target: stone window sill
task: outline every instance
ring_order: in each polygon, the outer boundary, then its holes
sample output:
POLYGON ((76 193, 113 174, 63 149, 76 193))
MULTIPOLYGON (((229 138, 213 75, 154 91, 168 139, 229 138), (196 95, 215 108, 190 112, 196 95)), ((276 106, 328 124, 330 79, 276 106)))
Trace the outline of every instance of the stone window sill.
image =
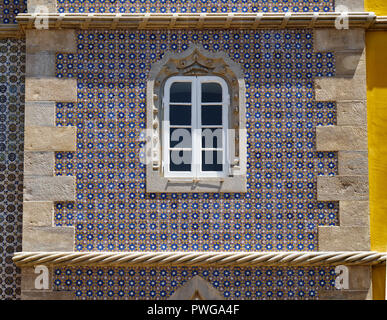
POLYGON ((201 178, 198 180, 190 178, 167 178, 160 175, 159 171, 153 171, 150 167, 147 170, 146 192, 151 193, 197 193, 212 192, 217 193, 221 192, 234 193, 240 193, 247 192, 246 181, 246 175, 240 175, 218 178, 201 178))

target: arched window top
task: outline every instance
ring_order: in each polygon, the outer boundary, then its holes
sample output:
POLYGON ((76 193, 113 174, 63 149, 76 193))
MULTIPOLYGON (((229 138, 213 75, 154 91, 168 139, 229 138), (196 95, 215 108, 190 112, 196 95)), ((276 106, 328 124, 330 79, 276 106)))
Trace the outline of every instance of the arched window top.
POLYGON ((191 45, 188 49, 178 54, 174 52, 166 52, 161 60, 153 64, 149 74, 149 81, 155 81, 155 85, 156 87, 161 85, 165 79, 173 75, 194 76, 217 75, 227 80, 231 84, 235 85, 237 81, 242 81, 244 86, 244 74, 240 66, 228 57, 230 56, 223 52, 213 52, 206 50, 200 45, 191 45))
POLYGON ((174 192, 178 191, 191 192, 241 192, 245 191, 246 150, 245 117, 245 89, 244 74, 240 66, 230 59, 226 53, 220 52, 212 52, 205 50, 199 45, 193 45, 185 51, 179 54, 167 52, 161 60, 153 64, 149 74, 147 86, 147 125, 150 145, 147 149, 147 191, 152 192, 174 192), (185 146, 187 150, 191 148, 197 160, 200 164, 206 151, 220 152, 214 156, 223 158, 223 166, 200 166, 195 168, 188 166, 178 168, 165 166, 165 160, 169 160, 171 149, 171 132, 181 126, 185 126, 187 131, 201 130, 216 124, 206 124, 201 117, 202 112, 207 112, 207 118, 215 117, 224 119, 218 126, 222 133, 223 138, 218 140, 223 142, 225 147, 215 150, 202 148, 202 139, 196 136, 185 146), (183 109, 191 115, 185 118, 186 124, 171 123, 183 109), (213 99, 218 100, 217 94, 222 101, 209 101, 213 99), (204 98, 208 101, 197 101, 204 98), (178 178, 186 178, 184 181, 178 178), (210 183, 208 178, 212 179, 210 183))

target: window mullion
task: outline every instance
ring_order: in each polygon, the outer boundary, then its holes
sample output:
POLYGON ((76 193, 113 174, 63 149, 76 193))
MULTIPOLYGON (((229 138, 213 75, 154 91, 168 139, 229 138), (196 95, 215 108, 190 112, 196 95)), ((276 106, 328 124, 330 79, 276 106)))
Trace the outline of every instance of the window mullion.
POLYGON ((200 100, 200 89, 199 80, 196 76, 193 79, 193 86, 194 90, 192 90, 193 94, 192 100, 193 102, 193 108, 192 112, 193 116, 193 126, 192 145, 193 169, 193 177, 196 178, 199 176, 199 164, 200 148, 199 150, 200 137, 198 134, 199 130, 200 100))
POLYGON ((230 104, 230 99, 229 92, 226 91, 224 85, 222 85, 222 90, 223 94, 222 105, 223 111, 222 109, 223 117, 223 140, 222 138, 223 143, 222 147, 223 149, 223 162, 224 166, 223 171, 227 174, 229 174, 230 167, 229 154, 229 142, 228 129, 229 125, 228 120, 228 115, 230 104))
POLYGON ((163 99, 164 114, 163 119, 163 124, 162 122, 163 128, 163 160, 164 158, 163 165, 163 169, 165 174, 169 174, 170 153, 169 152, 169 134, 170 130, 169 121, 169 98, 170 94, 169 92, 170 88, 170 84, 166 89, 165 91, 165 95, 163 99))

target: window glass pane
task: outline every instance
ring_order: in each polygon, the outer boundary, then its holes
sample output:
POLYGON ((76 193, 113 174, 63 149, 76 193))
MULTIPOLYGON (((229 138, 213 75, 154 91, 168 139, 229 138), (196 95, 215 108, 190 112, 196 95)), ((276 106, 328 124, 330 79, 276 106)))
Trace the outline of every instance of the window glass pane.
POLYGON ((222 125, 222 106, 220 105, 213 105, 211 106, 202 106, 201 111, 201 121, 203 126, 206 125, 222 125))
POLYGON ((192 83, 190 82, 176 82, 171 85, 170 90, 170 102, 185 103, 191 103, 191 91, 192 83))
POLYGON ((169 122, 170 120, 170 125, 191 125, 191 106, 177 105, 170 105, 170 117, 169 122))
POLYGON ((207 129, 202 129, 202 148, 222 148, 223 143, 222 142, 222 135, 223 131, 222 128, 205 128, 207 129))
POLYGON ((191 148, 192 146, 192 142, 191 129, 187 128, 171 128, 170 131, 170 148, 191 148))
POLYGON ((223 170, 223 166, 222 161, 223 161, 222 157, 223 153, 222 151, 202 151, 202 171, 221 171, 223 170))
POLYGON ((192 156, 192 152, 191 151, 183 150, 171 150, 170 153, 170 164, 169 162, 170 171, 191 171, 192 156))
POLYGON ((202 83, 202 102, 222 102, 222 88, 220 84, 218 83, 202 83))

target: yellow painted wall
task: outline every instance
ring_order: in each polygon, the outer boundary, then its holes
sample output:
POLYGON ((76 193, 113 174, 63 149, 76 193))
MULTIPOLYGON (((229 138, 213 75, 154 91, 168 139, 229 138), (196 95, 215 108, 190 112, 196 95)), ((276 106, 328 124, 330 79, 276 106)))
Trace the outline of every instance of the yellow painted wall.
POLYGON ((378 15, 387 15, 387 4, 386 0, 365 0, 365 7, 366 11, 369 11, 374 12, 378 15))
POLYGON ((387 251, 387 32, 368 32, 366 37, 367 59, 367 75, 368 109, 369 153, 370 185, 371 225, 371 245, 373 250, 383 251, 387 251))
MULTIPOLYGON (((387 252, 387 32, 379 32, 367 32, 366 36, 367 60, 367 79, 368 113, 369 155, 370 195, 371 250, 387 252)), ((385 278, 386 276, 385 267, 375 267, 373 270, 373 293, 374 299, 385 299, 385 278)), ((387 15, 387 0, 365 0, 365 10, 374 12, 378 15, 387 15)))

